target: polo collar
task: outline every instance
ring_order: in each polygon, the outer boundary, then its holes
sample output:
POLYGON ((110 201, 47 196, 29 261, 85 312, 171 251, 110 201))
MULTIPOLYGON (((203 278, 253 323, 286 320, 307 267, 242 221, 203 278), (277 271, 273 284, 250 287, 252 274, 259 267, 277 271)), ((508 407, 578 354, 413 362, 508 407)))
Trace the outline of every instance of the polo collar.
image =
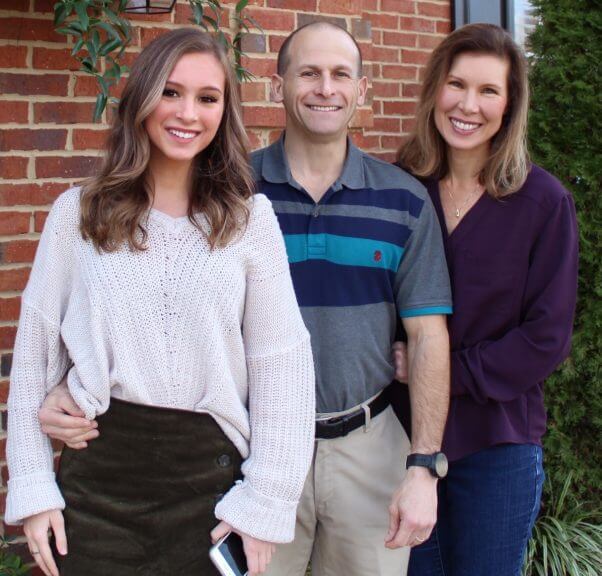
MULTIPOLYGON (((284 148, 284 141, 285 133, 283 132, 279 139, 264 150, 261 169, 262 178, 271 183, 287 183, 298 190, 302 188, 293 178, 284 148)), ((360 189, 365 188, 365 182, 363 160, 363 153, 347 137, 347 155, 342 172, 332 186, 332 191, 337 191, 345 187, 351 189, 360 189)))

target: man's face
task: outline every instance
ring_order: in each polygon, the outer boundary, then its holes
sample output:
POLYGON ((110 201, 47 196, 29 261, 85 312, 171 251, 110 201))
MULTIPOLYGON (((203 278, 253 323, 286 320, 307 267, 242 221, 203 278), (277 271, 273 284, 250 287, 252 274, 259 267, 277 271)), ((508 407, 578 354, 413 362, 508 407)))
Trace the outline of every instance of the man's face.
POLYGON ((272 93, 274 101, 283 103, 287 114, 287 128, 301 133, 311 140, 334 140, 346 137, 348 125, 357 106, 364 104, 367 86, 367 78, 359 76, 357 49, 351 39, 343 32, 327 27, 313 27, 300 32, 292 39, 289 52, 289 63, 283 77, 276 75, 272 76, 272 93))

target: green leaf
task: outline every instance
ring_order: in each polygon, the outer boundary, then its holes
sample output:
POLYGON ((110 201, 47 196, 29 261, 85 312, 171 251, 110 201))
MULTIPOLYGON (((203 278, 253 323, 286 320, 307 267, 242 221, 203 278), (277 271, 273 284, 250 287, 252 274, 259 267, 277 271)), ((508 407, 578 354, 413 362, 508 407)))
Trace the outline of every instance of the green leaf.
POLYGON ((203 21, 203 9, 201 5, 195 4, 191 4, 192 10, 192 18, 195 24, 200 25, 202 25, 203 21))
POLYGON ((102 114, 106 107, 108 96, 102 93, 97 95, 96 103, 93 114, 93 121, 96 122, 100 120, 102 114))
POLYGON ((217 32, 219 29, 219 25, 216 19, 213 18, 205 15, 204 20, 210 24, 213 30, 217 32))
POLYGON ((100 56, 105 56, 117 48, 121 46, 121 39, 114 39, 114 38, 107 41, 100 46, 99 53, 100 56))
POLYGON ((66 4, 61 2, 57 2, 54 6, 54 26, 56 27, 61 25, 70 14, 71 11, 66 4))
POLYGON ((121 44, 121 37, 118 31, 110 24, 106 22, 99 22, 98 27, 104 30, 108 35, 114 39, 118 40, 121 44))
POLYGON ((88 30, 89 24, 89 17, 87 12, 88 8, 87 3, 82 0, 75 3, 75 10, 79 19, 79 21, 84 31, 88 30))
POLYGON ((236 4, 235 9, 235 11, 239 13, 248 5, 248 0, 241 0, 236 4))
POLYGON ((71 52, 71 55, 74 56, 80 51, 83 46, 84 42, 84 41, 83 37, 80 37, 76 42, 71 52))

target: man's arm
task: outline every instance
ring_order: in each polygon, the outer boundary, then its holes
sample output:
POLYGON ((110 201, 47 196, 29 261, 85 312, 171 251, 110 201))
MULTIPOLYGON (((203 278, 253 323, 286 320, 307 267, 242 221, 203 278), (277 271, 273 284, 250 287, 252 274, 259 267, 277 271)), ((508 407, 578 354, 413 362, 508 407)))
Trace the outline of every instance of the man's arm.
MULTIPOLYGON (((402 319, 408 336, 408 372, 410 397, 412 412, 412 435, 411 452, 429 454, 440 450, 449 404, 450 387, 449 378, 450 374, 449 343, 445 317, 441 315, 428 315, 402 319)), ((385 542, 388 548, 417 545, 428 538, 436 521, 437 501, 436 480, 425 467, 411 467, 402 483, 393 496, 389 509, 390 517, 390 528, 385 542)))
POLYGON ((77 405, 70 394, 64 378, 59 385, 52 389, 45 399, 38 413, 42 431, 52 438, 62 441, 72 449, 81 449, 87 447, 87 442, 98 437, 97 422, 94 420, 90 421, 83 417, 83 413, 77 405))

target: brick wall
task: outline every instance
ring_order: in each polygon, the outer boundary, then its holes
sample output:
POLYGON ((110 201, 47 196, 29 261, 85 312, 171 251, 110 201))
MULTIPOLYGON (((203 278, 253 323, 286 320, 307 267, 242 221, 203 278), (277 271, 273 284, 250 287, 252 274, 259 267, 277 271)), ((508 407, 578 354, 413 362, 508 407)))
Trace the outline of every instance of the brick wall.
MULTIPOLYGON (((7 474, 4 462, 6 402, 13 344, 19 312, 19 296, 27 280, 37 241, 50 205, 61 191, 93 172, 106 130, 104 125, 91 122, 96 83, 90 78, 78 72, 65 37, 54 33, 52 19, 53 0, 0 0, 0 410, 3 414, 0 435, 0 514, 3 510, 7 474)), ((353 121, 353 136, 357 144, 366 150, 390 160, 404 133, 411 129, 421 71, 432 49, 450 28, 450 0, 251 0, 248 12, 264 29, 266 35, 252 34, 245 38, 246 64, 257 78, 242 87, 245 121, 254 148, 269 144, 280 133, 284 120, 283 108, 268 102, 268 78, 275 69, 276 52, 287 34, 296 27, 318 17, 326 17, 352 32, 361 45, 370 86, 368 103, 358 111, 353 121)), ((175 12, 169 15, 136 17, 135 39, 127 58, 133 58, 143 45, 166 29, 188 24, 190 10, 186 0, 179 0, 175 12)))

